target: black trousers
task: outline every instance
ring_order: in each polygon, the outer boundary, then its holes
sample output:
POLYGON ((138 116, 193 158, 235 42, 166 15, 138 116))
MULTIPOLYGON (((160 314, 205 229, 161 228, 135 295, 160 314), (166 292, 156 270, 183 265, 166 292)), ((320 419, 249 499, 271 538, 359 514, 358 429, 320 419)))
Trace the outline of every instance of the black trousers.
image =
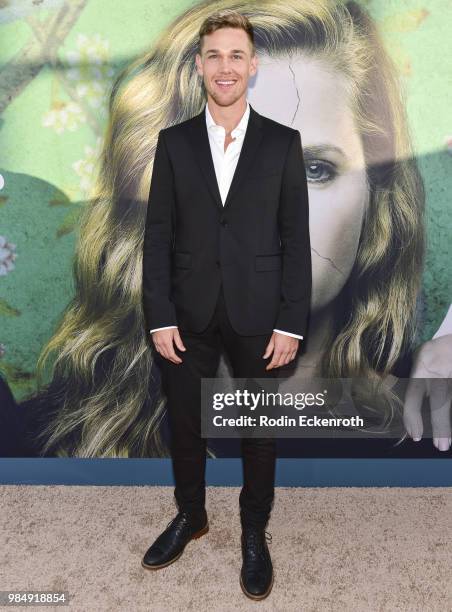
MULTIPOLYGON (((205 479, 207 439, 201 437, 201 378, 214 378, 219 364, 222 348, 226 351, 231 363, 234 378, 256 377, 261 378, 276 378, 278 369, 265 370, 266 365, 271 361, 271 354, 266 360, 262 357, 271 335, 242 336, 236 333, 230 324, 224 300, 223 288, 221 287, 214 314, 206 329, 201 334, 179 330, 186 352, 175 347, 175 351, 183 361, 178 365, 156 354, 161 370, 162 385, 167 398, 168 421, 170 430, 172 462, 175 482, 174 493, 179 509, 194 512, 204 509, 206 500, 205 479)), ((241 524, 265 528, 269 518, 274 498, 276 455, 276 440, 272 438, 250 438, 241 438, 243 473, 243 485, 239 498, 241 524)))

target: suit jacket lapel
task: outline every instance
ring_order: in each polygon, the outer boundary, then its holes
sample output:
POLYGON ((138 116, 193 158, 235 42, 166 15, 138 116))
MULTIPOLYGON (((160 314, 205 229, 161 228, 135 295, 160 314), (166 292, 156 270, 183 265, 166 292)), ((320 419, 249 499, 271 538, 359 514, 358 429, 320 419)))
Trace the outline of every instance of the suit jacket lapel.
POLYGON ((210 191, 217 205, 222 210, 228 206, 234 194, 237 190, 256 154, 257 150, 262 138, 262 117, 250 106, 250 113, 247 128, 236 168, 224 206, 222 202, 216 177, 209 141, 205 117, 205 108, 197 115, 193 119, 189 124, 190 128, 190 140, 193 147, 194 153, 210 191))

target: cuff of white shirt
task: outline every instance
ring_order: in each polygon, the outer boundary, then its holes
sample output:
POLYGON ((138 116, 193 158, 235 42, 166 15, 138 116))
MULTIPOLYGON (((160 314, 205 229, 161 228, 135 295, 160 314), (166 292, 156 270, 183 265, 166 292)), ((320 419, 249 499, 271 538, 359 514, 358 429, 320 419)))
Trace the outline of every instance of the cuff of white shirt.
POLYGON ((152 329, 151 328, 150 333, 160 330, 174 328, 178 327, 173 325, 172 326, 168 326, 152 329))
POLYGON ((302 336, 288 332, 277 329, 272 330, 282 334, 300 339, 303 339, 303 336, 302 336))

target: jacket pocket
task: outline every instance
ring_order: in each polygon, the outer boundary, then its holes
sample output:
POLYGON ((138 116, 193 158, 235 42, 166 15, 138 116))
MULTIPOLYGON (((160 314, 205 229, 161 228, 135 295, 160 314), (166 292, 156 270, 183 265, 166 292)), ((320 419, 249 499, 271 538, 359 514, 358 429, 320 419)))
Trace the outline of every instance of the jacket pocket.
POLYGON ((174 266, 178 268, 190 268, 192 264, 191 257, 192 259, 191 253, 181 252, 174 252, 173 254, 173 258, 174 266))
POLYGON ((278 254, 262 255, 257 255, 255 258, 255 267, 256 271, 264 271, 277 270, 281 269, 282 265, 282 253, 276 253, 278 254))

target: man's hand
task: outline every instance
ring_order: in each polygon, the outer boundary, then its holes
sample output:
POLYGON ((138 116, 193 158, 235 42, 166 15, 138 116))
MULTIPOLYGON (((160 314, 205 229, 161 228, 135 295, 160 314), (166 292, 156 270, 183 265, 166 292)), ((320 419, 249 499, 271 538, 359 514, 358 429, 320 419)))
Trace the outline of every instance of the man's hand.
POLYGON ((180 336, 178 328, 172 328, 155 331, 151 334, 154 345, 158 353, 163 357, 177 364, 182 363, 182 359, 177 355, 174 349, 173 342, 179 350, 185 351, 186 349, 180 336))
POLYGON ((299 339, 283 334, 274 331, 267 346, 263 358, 268 358, 273 351, 273 356, 271 362, 266 366, 266 370, 268 370, 285 365, 294 359, 297 353, 299 344, 299 339))

